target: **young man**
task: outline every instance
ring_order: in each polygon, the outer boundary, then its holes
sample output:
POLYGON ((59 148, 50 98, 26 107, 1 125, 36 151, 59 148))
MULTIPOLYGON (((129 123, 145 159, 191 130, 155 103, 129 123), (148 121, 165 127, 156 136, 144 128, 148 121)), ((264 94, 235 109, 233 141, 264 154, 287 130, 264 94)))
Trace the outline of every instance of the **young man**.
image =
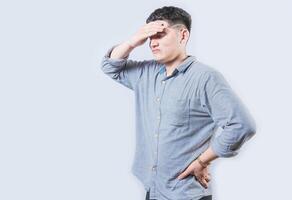
POLYGON ((102 71, 116 81, 134 91, 136 106, 136 149, 132 172, 143 184, 147 192, 146 199, 169 200, 207 200, 212 199, 211 178, 208 169, 210 162, 219 157, 229 157, 237 155, 240 147, 255 134, 255 124, 249 113, 218 70, 199 62, 194 56, 186 54, 186 46, 191 32, 191 16, 183 9, 171 6, 157 9, 151 14, 144 25, 128 40, 111 48, 102 60, 102 71), (154 60, 135 61, 128 59, 130 52, 137 47, 145 43, 149 37, 149 46, 153 53, 154 60), (214 134, 217 127, 221 128, 220 134, 214 134))

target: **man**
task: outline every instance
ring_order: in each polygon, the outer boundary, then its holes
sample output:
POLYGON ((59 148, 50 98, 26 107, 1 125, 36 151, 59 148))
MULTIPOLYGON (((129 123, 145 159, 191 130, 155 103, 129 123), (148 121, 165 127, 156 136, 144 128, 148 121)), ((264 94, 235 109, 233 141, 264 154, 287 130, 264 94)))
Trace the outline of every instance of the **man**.
POLYGON ((210 162, 219 157, 229 157, 237 155, 240 147, 255 134, 255 124, 249 113, 223 77, 217 70, 200 62, 194 57, 186 53, 186 45, 190 36, 191 26, 191 17, 187 12, 180 8, 170 6, 157 9, 149 16, 145 24, 128 40, 111 48, 104 57, 102 63, 103 72, 121 84, 134 91, 136 106, 136 149, 132 172, 143 184, 147 192, 146 199, 167 200, 212 200, 211 178, 208 168, 210 162), (145 43, 149 37, 150 47, 154 56, 153 60, 136 61, 128 59, 130 52, 137 47, 145 43), (220 134, 214 132, 217 128, 221 130, 220 134))

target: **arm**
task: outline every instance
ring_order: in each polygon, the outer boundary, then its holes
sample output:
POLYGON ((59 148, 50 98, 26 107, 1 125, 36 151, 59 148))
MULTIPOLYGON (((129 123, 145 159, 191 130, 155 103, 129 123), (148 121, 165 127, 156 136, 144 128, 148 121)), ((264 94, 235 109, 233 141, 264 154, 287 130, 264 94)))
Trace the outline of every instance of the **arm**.
POLYGON ((151 22, 143 26, 138 30, 136 34, 133 35, 130 39, 131 40, 126 41, 115 48, 113 50, 111 54, 111 58, 118 59, 124 58, 129 56, 130 52, 135 48, 145 43, 147 39, 151 36, 163 31, 166 26, 166 24, 165 22, 161 20, 158 20, 154 22, 151 22))
POLYGON ((184 172, 180 174, 178 178, 183 178, 192 173, 200 183, 206 188, 208 187, 208 183, 210 180, 210 176, 208 173, 208 164, 212 161, 219 157, 229 157, 237 155, 240 147, 255 134, 256 130, 255 123, 244 106, 220 73, 216 71, 206 73, 200 90, 201 96, 201 106, 204 107, 211 117, 216 125, 222 128, 223 130, 220 135, 214 138, 211 141, 210 147, 196 159, 190 165, 184 172))
POLYGON ((101 70, 108 76, 119 83, 132 90, 134 90, 139 80, 143 73, 144 67, 147 65, 148 61, 136 61, 128 59, 128 57, 124 58, 111 58, 111 54, 113 50, 117 48, 117 50, 119 45, 111 48, 103 58, 101 66, 101 70))
POLYGON ((110 58, 115 59, 119 59, 128 58, 130 53, 135 47, 133 47, 129 41, 125 41, 125 42, 119 45, 114 48, 110 55, 110 58))
POLYGON ((134 61, 128 59, 130 52, 135 48, 145 43, 148 38, 149 37, 163 30, 166 25, 164 21, 154 21, 156 22, 151 22, 145 25, 139 29, 137 33, 133 35, 130 39, 122 43, 111 48, 104 57, 102 61, 101 68, 103 72, 113 79, 122 84, 130 89, 134 90, 135 86, 142 75, 144 67, 148 65, 150 61, 134 61))
POLYGON ((209 149, 200 156, 201 160, 204 162, 209 162, 213 160, 218 157, 231 157, 237 155, 239 150, 241 146, 255 134, 256 130, 255 122, 244 105, 231 88, 224 78, 220 73, 216 71, 212 71, 205 74, 205 78, 203 82, 201 93, 201 101, 202 106, 206 108, 216 125, 222 128, 222 132, 216 137, 212 139, 209 149))

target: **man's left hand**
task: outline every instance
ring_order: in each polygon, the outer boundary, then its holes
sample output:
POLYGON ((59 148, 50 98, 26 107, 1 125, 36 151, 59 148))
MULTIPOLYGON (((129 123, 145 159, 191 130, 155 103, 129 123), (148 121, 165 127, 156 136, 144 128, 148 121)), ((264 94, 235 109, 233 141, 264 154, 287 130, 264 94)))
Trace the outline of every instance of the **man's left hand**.
POLYGON ((188 176, 189 175, 193 175, 196 180, 198 180, 201 185, 205 188, 209 187, 208 186, 208 183, 211 179, 211 177, 209 173, 208 172, 208 165, 207 167, 203 167, 198 161, 199 160, 194 160, 187 168, 187 169, 178 176, 178 179, 182 179, 188 176))

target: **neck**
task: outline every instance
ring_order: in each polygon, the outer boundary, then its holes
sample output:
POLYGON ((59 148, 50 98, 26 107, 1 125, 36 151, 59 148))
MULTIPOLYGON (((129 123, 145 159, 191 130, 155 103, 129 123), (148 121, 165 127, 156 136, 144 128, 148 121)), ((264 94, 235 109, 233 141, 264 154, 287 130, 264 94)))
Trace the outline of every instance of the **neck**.
POLYGON ((177 66, 183 62, 187 57, 186 53, 184 52, 173 59, 165 63, 166 67, 166 72, 167 76, 170 76, 177 66))

